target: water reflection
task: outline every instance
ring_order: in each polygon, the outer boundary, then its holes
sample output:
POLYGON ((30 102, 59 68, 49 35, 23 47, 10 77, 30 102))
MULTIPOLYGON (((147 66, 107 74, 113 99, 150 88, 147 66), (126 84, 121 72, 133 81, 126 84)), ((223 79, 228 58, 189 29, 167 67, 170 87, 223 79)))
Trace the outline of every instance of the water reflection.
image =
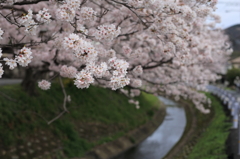
POLYGON ((172 105, 167 107, 167 114, 163 122, 155 132, 135 148, 129 151, 116 159, 160 159, 164 157, 179 140, 181 137, 184 131, 186 124, 185 110, 182 107, 178 107, 176 103, 172 101, 162 97, 158 98, 166 105, 172 105))

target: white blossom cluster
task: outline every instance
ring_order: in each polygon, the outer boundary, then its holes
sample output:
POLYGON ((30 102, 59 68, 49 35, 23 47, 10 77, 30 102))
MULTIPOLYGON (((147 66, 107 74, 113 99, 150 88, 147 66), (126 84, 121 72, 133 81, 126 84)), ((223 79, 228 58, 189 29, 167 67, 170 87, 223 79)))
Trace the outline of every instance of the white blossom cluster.
POLYGON ((139 96, 141 93, 142 92, 138 89, 131 89, 130 92, 130 97, 132 97, 139 96))
POLYGON ((77 29, 76 30, 81 33, 85 33, 83 34, 88 35, 88 31, 82 24, 78 24, 77 29))
POLYGON ((93 72, 94 76, 98 78, 102 78, 106 73, 106 72, 108 69, 108 67, 106 63, 104 62, 99 65, 96 65, 93 70, 93 72))
POLYGON ((20 0, 6 0, 5 3, 9 5, 13 5, 15 3, 19 1, 20 0))
POLYGON ((0 27, 0 39, 3 39, 2 36, 4 32, 0 27))
POLYGON ((132 50, 129 46, 124 45, 123 47, 123 51, 124 55, 127 55, 125 56, 130 57, 132 50))
POLYGON ((82 89, 84 88, 88 88, 94 81, 94 75, 97 78, 101 78, 106 75, 108 68, 107 64, 104 62, 99 65, 97 65, 94 63, 88 63, 85 69, 81 70, 80 72, 76 74, 75 78, 74 83, 77 87, 82 89))
POLYGON ((16 56, 15 59, 10 59, 6 58, 2 59, 7 63, 4 64, 8 65, 11 70, 15 68, 16 66, 17 68, 17 63, 22 66, 24 67, 28 66, 28 65, 31 61, 32 57, 32 53, 30 48, 25 47, 24 46, 16 56))
POLYGON ((13 70, 16 66, 17 68, 17 64, 15 59, 11 59, 5 58, 3 59, 5 62, 5 64, 9 66, 9 69, 13 70))
MULTIPOLYGON (((120 0, 116 1, 96 0, 92 1, 82 0, 64 0, 58 1, 50 0, 50 2, 41 1, 37 4, 30 4, 26 1, 10 0, 4 0, 2 4, 7 7, 1 10, 2 17, 0 17, 1 25, 0 32, 1 46, 8 46, 13 44, 13 52, 19 46, 26 46, 17 54, 12 59, 6 58, 2 60, 10 69, 14 69, 18 65, 26 67, 31 61, 31 66, 41 69, 45 67, 63 77, 74 79, 74 84, 79 88, 87 88, 93 83, 105 87, 110 87, 114 90, 121 88, 131 83, 131 87, 135 87, 128 92, 130 98, 140 94, 140 89, 144 89, 149 92, 155 93, 164 92, 168 95, 174 95, 176 100, 183 98, 191 98, 199 110, 207 112, 204 108, 203 103, 207 100, 195 90, 202 90, 204 86, 218 78, 217 73, 223 74, 225 70, 225 65, 231 51, 226 49, 224 45, 228 39, 223 34, 219 29, 215 28, 215 23, 220 21, 219 17, 212 13, 217 0, 120 0), (17 9, 12 10, 8 5, 16 2, 21 5, 16 5, 17 9), (213 23, 206 23, 206 19, 210 19, 213 23), (22 35, 27 32, 30 36, 22 35)), ((38 86, 45 90, 49 89, 50 85, 48 81, 41 81, 38 86)), ((0 66, 0 77, 3 74, 2 63, 0 66)))
POLYGON ((131 85, 135 88, 141 87, 142 85, 142 80, 138 79, 134 79, 133 81, 132 79, 131 85))
POLYGON ((94 34, 96 39, 101 40, 112 40, 118 36, 121 32, 120 29, 122 28, 118 27, 116 30, 116 26, 114 24, 108 25, 104 25, 106 24, 98 26, 98 30, 94 33, 96 34, 94 34))
POLYGON ((149 7, 147 6, 153 5, 156 0, 127 0, 128 4, 134 7, 144 7, 142 6, 147 7, 149 7))
POLYGON ((4 72, 1 62, 0 65, 0 77, 1 79, 4 72))
POLYGON ((23 15, 22 18, 21 16, 19 20, 20 24, 24 25, 25 29, 25 32, 30 34, 32 35, 36 35, 37 23, 34 21, 32 11, 30 8, 28 11, 28 14, 27 15, 23 15))
POLYGON ((62 5, 56 10, 56 12, 57 18, 63 21, 71 22, 75 16, 76 13, 74 9, 68 5, 66 4, 62 5))
POLYGON ((17 63, 22 66, 24 67, 28 66, 28 65, 31 61, 32 58, 31 53, 32 55, 31 49, 24 47, 16 57, 15 59, 10 59, 6 58, 2 59, 7 63, 4 64, 9 65, 9 67, 11 70, 15 68, 16 66, 17 68, 17 63))
POLYGON ((62 77, 70 78, 74 78, 76 76, 77 70, 75 67, 71 66, 67 67, 69 66, 64 65, 61 67, 60 74, 62 77))
POLYGON ((142 75, 143 71, 143 69, 141 65, 137 66, 133 69, 133 74, 137 76, 142 75))
POLYGON ((136 109, 139 109, 140 108, 139 103, 140 102, 132 99, 131 98, 128 102, 135 105, 136 109))
POLYGON ((186 21, 191 22, 194 20, 195 20, 196 16, 197 18, 196 12, 195 12, 188 6, 184 5, 183 7, 182 5, 181 11, 182 15, 185 19, 186 21))
POLYGON ((139 109, 140 108, 139 103, 140 102, 134 99, 132 99, 133 97, 138 96, 142 93, 141 92, 139 89, 132 89, 131 88, 130 93, 128 89, 120 89, 121 94, 122 93, 129 98, 130 98, 128 102, 135 105, 136 109, 139 109))
MULTIPOLYGON (((22 26, 23 24, 25 28, 25 32, 30 34, 32 35, 36 35, 36 29, 37 29, 39 24, 36 22, 35 21, 33 17, 33 12, 30 8, 28 11, 28 14, 24 15, 20 17, 19 22, 22 26)), ((40 10, 36 16, 36 19, 40 22, 44 23, 48 23, 52 20, 50 20, 51 16, 48 12, 48 9, 44 8, 43 10, 40 10)))
POLYGON ((130 79, 128 77, 120 76, 115 76, 111 77, 110 85, 113 91, 114 90, 115 90, 123 87, 129 84, 130 83, 130 79))
POLYGON ((44 8, 42 9, 44 10, 40 10, 36 16, 36 19, 40 22, 45 23, 49 23, 51 21, 50 17, 51 19, 51 15, 48 13, 48 9, 44 8))
POLYGON ((76 11, 79 7, 81 3, 81 1, 79 0, 66 0, 65 2, 69 7, 75 9, 76 11))
POLYGON ((196 12, 199 17, 203 17, 203 18, 209 15, 212 11, 213 10, 209 7, 205 7, 201 6, 201 7, 196 8, 196 12))
POLYGON ((51 83, 49 81, 43 80, 39 82, 38 83, 38 87, 42 89, 42 90, 46 90, 50 89, 51 85, 51 83))
POLYGON ((16 59, 16 62, 20 65, 24 67, 28 66, 28 65, 31 61, 32 57, 33 59, 32 55, 31 48, 23 47, 18 54, 15 59, 16 59))
POLYGON ((110 85, 113 91, 114 90, 115 90, 123 87, 129 84, 130 84, 130 80, 127 76, 126 78, 127 70, 128 66, 129 68, 129 63, 126 62, 126 61, 119 59, 116 58, 116 57, 112 57, 114 58, 109 59, 109 65, 113 70, 114 68, 113 75, 111 78, 110 85))
POLYGON ((137 7, 141 6, 143 4, 142 0, 127 0, 128 4, 132 6, 137 7))
MULTIPOLYGON (((115 57, 109 60, 109 68, 105 62, 100 63, 99 65, 95 64, 95 61, 98 54, 94 47, 90 42, 86 41, 82 38, 81 38, 76 34, 72 33, 67 37, 64 38, 63 43, 64 48, 68 50, 72 50, 76 57, 81 61, 86 62, 86 68, 82 70, 78 73, 75 76, 74 84, 79 88, 88 88, 90 84, 94 83, 94 77, 99 78, 101 78, 109 74, 108 71, 110 69, 113 75, 110 79, 110 87, 114 90, 121 88, 126 85, 130 83, 130 79, 126 77, 125 77, 127 73, 127 69, 129 65, 126 61, 118 59, 115 57)), ((62 67, 61 72, 63 68, 66 69, 65 67, 62 67)))
POLYGON ((81 16, 83 20, 94 20, 94 18, 96 14, 96 13, 92 8, 88 7, 83 7, 82 9, 81 7, 80 16, 81 16))
POLYGON ((82 88, 80 89, 87 88, 91 85, 89 84, 92 84, 94 81, 94 79, 91 73, 85 70, 84 70, 80 71, 80 72, 76 74, 75 78, 74 83, 75 84, 77 88, 82 88))
POLYGON ((93 62, 96 58, 98 54, 94 47, 91 43, 86 41, 82 38, 81 38, 76 34, 73 33, 69 35, 70 36, 64 38, 63 44, 66 49, 71 49, 77 58, 81 60, 82 61, 89 63, 93 62))
POLYGON ((63 5, 59 5, 61 6, 56 10, 56 14, 57 18, 63 21, 71 22, 74 18, 76 14, 76 10, 79 8, 81 1, 77 0, 65 0, 67 1, 63 1, 63 5))
POLYGON ((111 49, 107 51, 106 54, 107 56, 111 58, 116 56, 116 54, 115 50, 111 49))

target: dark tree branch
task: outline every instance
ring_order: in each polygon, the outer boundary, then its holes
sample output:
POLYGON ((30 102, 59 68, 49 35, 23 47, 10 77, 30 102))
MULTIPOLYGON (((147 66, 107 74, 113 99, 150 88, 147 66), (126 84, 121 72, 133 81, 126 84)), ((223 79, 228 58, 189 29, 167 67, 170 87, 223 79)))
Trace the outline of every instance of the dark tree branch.
POLYGON ((37 3, 45 1, 50 1, 48 0, 37 0, 33 1, 27 1, 17 2, 12 5, 26 5, 37 4, 37 3))

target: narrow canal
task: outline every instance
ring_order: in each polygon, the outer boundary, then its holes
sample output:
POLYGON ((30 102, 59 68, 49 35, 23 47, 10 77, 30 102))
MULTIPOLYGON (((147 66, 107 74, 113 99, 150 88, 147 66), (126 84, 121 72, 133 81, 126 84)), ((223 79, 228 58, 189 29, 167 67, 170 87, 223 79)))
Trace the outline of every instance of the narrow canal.
POLYGON ((136 147, 130 150, 114 159, 160 159, 164 157, 179 140, 181 137, 184 131, 186 124, 186 119, 185 110, 181 107, 177 105, 177 103, 163 97, 159 97, 160 100, 166 105, 167 105, 167 110, 166 108, 167 114, 163 122, 154 133, 136 147))

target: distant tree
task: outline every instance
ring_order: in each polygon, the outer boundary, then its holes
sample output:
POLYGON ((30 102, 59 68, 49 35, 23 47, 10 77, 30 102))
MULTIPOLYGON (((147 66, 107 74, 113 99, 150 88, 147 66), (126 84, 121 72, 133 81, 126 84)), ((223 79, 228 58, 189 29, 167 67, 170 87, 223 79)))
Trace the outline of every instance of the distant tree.
POLYGON ((240 69, 238 68, 231 68, 233 69, 229 69, 227 72, 225 77, 227 81, 228 81, 230 86, 233 86, 234 84, 234 80, 238 77, 240 77, 240 69))

